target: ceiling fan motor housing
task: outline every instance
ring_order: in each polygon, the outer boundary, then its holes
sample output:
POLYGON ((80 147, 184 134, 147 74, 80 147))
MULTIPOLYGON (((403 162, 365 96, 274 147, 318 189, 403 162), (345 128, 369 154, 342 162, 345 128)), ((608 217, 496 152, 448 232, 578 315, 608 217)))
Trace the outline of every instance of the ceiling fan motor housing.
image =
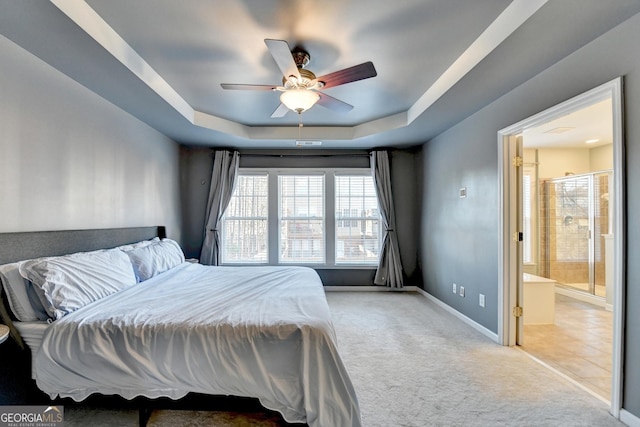
POLYGON ((284 76, 282 80, 284 88, 289 89, 294 88, 317 89, 321 87, 321 82, 316 81, 316 75, 312 71, 305 69, 299 69, 300 79, 294 78, 292 76, 288 78, 284 76))
POLYGON ((308 64, 310 60, 310 56, 308 52, 298 47, 297 47, 292 51, 292 55, 295 63, 298 68, 301 69, 305 68, 308 64))

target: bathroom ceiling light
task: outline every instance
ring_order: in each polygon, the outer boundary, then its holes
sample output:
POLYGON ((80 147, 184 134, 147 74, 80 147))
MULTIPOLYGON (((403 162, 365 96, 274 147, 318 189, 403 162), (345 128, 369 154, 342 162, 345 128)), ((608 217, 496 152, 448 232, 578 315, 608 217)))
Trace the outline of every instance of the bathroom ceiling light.
POLYGON ((585 143, 590 144, 592 144, 599 141, 599 139, 589 139, 585 141, 585 143))

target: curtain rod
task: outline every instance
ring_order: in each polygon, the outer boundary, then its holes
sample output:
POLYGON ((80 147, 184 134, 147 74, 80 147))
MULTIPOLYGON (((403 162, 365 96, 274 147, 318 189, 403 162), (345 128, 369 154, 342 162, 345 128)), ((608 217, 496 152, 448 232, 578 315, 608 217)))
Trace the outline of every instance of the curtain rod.
POLYGON ((353 153, 347 154, 270 154, 250 153, 244 154, 240 152, 240 158, 247 157, 273 157, 277 158, 290 157, 301 157, 305 158, 318 157, 318 158, 323 157, 363 157, 370 158, 368 153, 357 154, 353 153))

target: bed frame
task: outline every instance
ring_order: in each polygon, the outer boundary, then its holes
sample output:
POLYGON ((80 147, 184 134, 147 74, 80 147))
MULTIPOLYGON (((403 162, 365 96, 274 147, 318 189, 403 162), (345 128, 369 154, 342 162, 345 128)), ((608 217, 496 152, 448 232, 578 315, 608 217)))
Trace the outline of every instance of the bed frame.
MULTIPOLYGON (((99 249, 110 248, 156 237, 166 238, 166 231, 164 226, 144 227, 50 231, 0 233, 0 265, 27 259, 52 256, 57 256, 79 252, 93 251, 99 249)), ((8 302, 4 296, 4 291, 0 285, 0 321, 9 327, 11 335, 21 349, 26 348, 19 333, 13 324, 14 318, 11 314, 8 302)))

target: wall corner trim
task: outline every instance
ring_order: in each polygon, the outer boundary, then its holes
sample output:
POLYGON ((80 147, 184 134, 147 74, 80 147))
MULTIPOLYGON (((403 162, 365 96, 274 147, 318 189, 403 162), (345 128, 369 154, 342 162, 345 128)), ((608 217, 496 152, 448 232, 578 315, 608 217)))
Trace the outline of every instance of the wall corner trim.
POLYGON ((447 311, 481 333, 489 338, 494 342, 499 343, 498 336, 497 334, 476 322, 430 294, 420 288, 417 288, 417 292, 447 311))

